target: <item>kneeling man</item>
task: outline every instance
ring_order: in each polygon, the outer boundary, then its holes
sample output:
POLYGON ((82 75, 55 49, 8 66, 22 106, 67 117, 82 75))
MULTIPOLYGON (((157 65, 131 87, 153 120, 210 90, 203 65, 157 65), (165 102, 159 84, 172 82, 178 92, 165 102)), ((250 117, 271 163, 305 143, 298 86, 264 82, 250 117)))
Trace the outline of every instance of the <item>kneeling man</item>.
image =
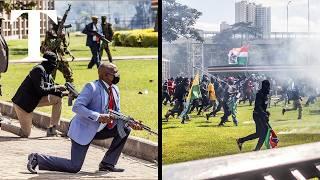
POLYGON ((71 159, 68 159, 33 153, 28 156, 28 160, 27 168, 32 173, 38 173, 35 169, 38 165, 40 170, 67 172, 75 173, 79 172, 82 166, 88 149, 93 139, 105 139, 113 137, 112 143, 99 165, 99 170, 102 171, 121 172, 125 169, 115 168, 122 150, 130 133, 130 126, 134 129, 141 130, 142 128, 138 125, 129 125, 118 119, 113 119, 107 112, 108 108, 120 113, 120 92, 117 86, 115 85, 119 79, 117 67, 113 64, 109 63, 107 64, 103 63, 98 67, 99 80, 94 81, 86 84, 84 88, 80 93, 72 109, 76 114, 72 119, 69 129, 68 135, 71 139, 71 159))

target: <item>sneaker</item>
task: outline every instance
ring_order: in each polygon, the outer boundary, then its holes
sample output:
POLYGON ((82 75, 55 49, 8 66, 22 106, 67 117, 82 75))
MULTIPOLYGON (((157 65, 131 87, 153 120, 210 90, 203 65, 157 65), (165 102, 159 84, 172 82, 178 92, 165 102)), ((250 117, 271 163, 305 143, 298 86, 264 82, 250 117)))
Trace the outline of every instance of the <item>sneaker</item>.
POLYGON ((284 115, 286 111, 283 107, 282 111, 282 115, 284 115))
POLYGON ((206 114, 206 118, 208 122, 209 120, 210 115, 208 114, 206 114))
POLYGON ((35 153, 33 153, 29 155, 28 158, 27 169, 33 174, 37 174, 37 171, 35 169, 38 164, 37 158, 37 154, 35 153))
POLYGON ((236 139, 237 144, 240 151, 242 150, 242 144, 244 143, 240 143, 240 139, 236 139))
POLYGON ((57 136, 58 134, 56 128, 56 126, 51 126, 53 127, 49 127, 47 130, 47 137, 57 136))

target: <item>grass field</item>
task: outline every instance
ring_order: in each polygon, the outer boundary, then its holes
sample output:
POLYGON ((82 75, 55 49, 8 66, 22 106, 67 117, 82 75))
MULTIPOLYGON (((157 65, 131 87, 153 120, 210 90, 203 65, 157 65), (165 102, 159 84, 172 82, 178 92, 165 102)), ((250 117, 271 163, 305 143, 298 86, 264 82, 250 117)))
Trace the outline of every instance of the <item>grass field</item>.
MULTIPOLYGON (((158 48, 147 48, 125 47, 111 46, 110 48, 112 56, 130 56, 151 55, 157 55, 158 53, 158 48)), ((76 36, 72 33, 70 36, 70 44, 69 48, 73 54, 76 58, 85 57, 91 57, 91 53, 89 47, 85 46, 86 38, 86 36, 76 36)), ((12 40, 8 41, 9 51, 9 59, 12 60, 21 59, 27 57, 28 51, 28 41, 27 39, 23 39, 21 40, 12 40)), ((104 51, 103 57, 106 57, 106 53, 104 51)))
MULTIPOLYGON (((124 113, 142 121, 156 131, 158 131, 158 69, 156 60, 133 60, 129 61, 115 61, 114 63, 118 66, 121 77, 119 85, 121 96, 121 111, 124 113), (138 94, 139 91, 143 92, 147 90, 149 94, 138 94), (151 82, 148 80, 154 80, 151 82)), ((2 75, 1 80, 3 95, 0 99, 11 102, 11 99, 14 95, 18 87, 35 64, 10 64, 7 72, 2 75)), ((73 68, 76 89, 80 92, 86 83, 97 79, 98 77, 97 69, 95 67, 92 69, 87 69, 87 62, 72 62, 70 63, 72 70, 73 68)), ((71 108, 67 104, 67 97, 63 98, 62 117, 70 119, 73 115, 71 108)), ((157 141, 157 137, 149 134, 144 131, 132 131, 134 136, 142 137, 153 141, 157 141)), ((65 80, 60 72, 57 73, 56 83, 64 84, 65 80)), ((36 110, 45 112, 51 114, 51 107, 44 107, 42 108, 37 108, 36 110)))
MULTIPOLYGON (((205 115, 197 117, 195 112, 191 114, 191 121, 188 121, 188 124, 181 124, 181 119, 178 119, 170 117, 168 122, 162 122, 163 146, 163 164, 169 164, 212 157, 241 153, 240 152, 236 144, 236 139, 250 134, 255 132, 255 125, 252 116, 253 107, 241 104, 238 108, 238 114, 239 126, 235 127, 230 116, 231 122, 227 122, 225 127, 217 127, 223 112, 219 112, 216 117, 211 117, 208 123, 206 120, 205 115)), ((298 111, 287 112, 284 116, 281 113, 282 107, 280 104, 276 107, 272 106, 269 110, 271 114, 270 123, 277 134, 279 139, 278 147, 281 147, 318 141, 320 141, 320 114, 312 114, 310 110, 320 109, 320 103, 316 103, 307 108, 303 107, 303 115, 302 120, 297 120, 298 111)), ((245 143, 241 152, 245 152, 252 151, 255 147, 257 140, 253 140, 245 143)), ((162 112, 162 118, 170 107, 168 105, 163 107, 162 112)), ((266 149, 264 145, 262 149, 266 149)))

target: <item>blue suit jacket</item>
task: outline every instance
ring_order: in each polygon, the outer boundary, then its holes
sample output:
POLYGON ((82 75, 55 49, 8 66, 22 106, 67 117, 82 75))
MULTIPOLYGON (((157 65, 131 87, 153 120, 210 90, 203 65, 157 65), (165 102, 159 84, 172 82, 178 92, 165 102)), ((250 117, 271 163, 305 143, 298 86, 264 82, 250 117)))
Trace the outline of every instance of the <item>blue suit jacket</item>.
MULTIPOLYGON (((94 46, 94 43, 98 44, 96 43, 98 42, 93 41, 93 34, 92 36, 91 31, 93 31, 93 23, 90 23, 86 25, 82 32, 83 33, 87 35, 86 44, 86 46, 94 46)), ((102 37, 103 35, 103 34, 101 26, 98 22, 96 25, 97 29, 97 33, 99 33, 102 37)))
MULTIPOLYGON (((105 108, 107 104, 106 100, 108 95, 98 80, 93 82, 87 83, 76 100, 74 105, 72 109, 76 114, 72 119, 69 129, 68 134, 69 137, 76 142, 81 145, 86 145, 90 143, 96 134, 100 124, 98 121, 99 114, 107 113, 105 108)), ((116 106, 115 110, 120 112, 120 91, 116 85, 111 85, 113 86, 112 90, 116 106)), ((117 123, 117 121, 114 122, 117 123)))

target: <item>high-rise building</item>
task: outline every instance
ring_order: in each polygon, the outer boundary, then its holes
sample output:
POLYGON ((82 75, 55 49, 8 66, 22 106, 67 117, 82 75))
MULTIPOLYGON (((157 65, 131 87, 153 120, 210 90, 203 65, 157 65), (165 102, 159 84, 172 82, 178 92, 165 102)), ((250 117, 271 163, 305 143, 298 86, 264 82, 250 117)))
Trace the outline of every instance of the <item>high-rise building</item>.
MULTIPOLYGON (((26 38, 28 35, 28 20, 21 17, 17 18, 17 19, 14 23, 10 24, 10 14, 8 14, 4 9, 1 13, 3 18, 1 26, 1 33, 7 40, 10 39, 17 39, 26 38)), ((32 1, 36 2, 36 7, 35 5, 34 9, 39 10, 53 10, 54 8, 54 0, 20 0, 20 2, 27 3, 31 2, 32 1)), ((40 16, 40 35, 45 35, 45 33, 49 27, 49 17, 46 15, 41 13, 40 16)), ((17 0, 13 0, 12 3, 18 2, 17 1, 17 0)))
POLYGON ((262 5, 258 5, 256 8, 256 26, 260 29, 262 33, 264 38, 268 38, 270 37, 271 29, 271 8, 269 7, 263 7, 262 5))
POLYGON ((220 32, 221 32, 230 28, 232 27, 224 21, 222 23, 221 21, 220 28, 220 32))
POLYGON ((247 3, 248 5, 247 1, 239 1, 241 2, 236 2, 235 7, 235 23, 242 22, 247 22, 247 3))
POLYGON ((235 4, 235 23, 244 22, 251 22, 253 26, 259 27, 261 31, 264 38, 266 38, 270 37, 271 29, 271 8, 269 7, 264 7, 260 4, 261 5, 257 5, 254 3, 249 3, 245 0, 241 0, 243 1, 237 2, 235 4))
POLYGON ((254 3, 251 3, 247 4, 247 17, 246 22, 251 22, 253 26, 255 26, 256 18, 256 4, 254 3))

